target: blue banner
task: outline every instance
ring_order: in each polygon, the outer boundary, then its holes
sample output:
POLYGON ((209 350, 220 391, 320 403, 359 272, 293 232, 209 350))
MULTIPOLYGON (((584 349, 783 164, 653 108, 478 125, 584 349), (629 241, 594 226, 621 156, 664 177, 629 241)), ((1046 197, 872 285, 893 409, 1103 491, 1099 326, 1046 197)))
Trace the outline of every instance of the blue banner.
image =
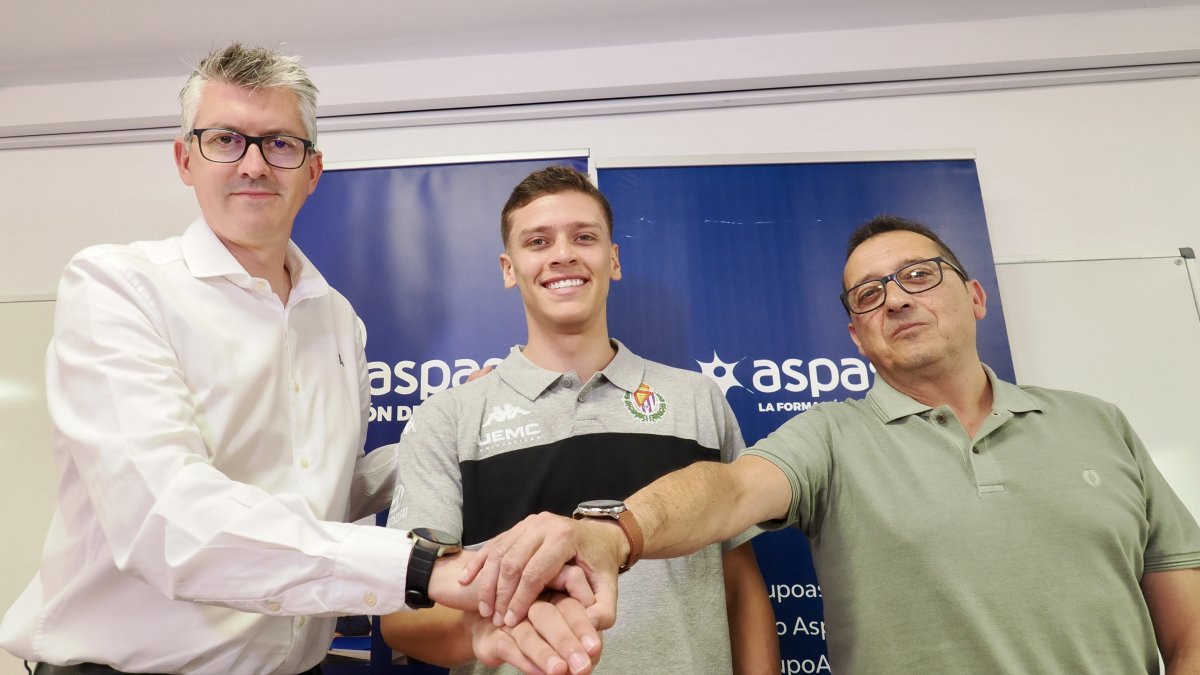
MULTIPOLYGON (((613 206, 624 279, 613 285, 609 305, 609 331, 642 356, 711 375, 722 387, 750 445, 815 402, 864 396, 875 374, 847 336, 847 316, 838 299, 846 238, 859 223, 886 212, 922 221, 937 230, 989 295, 989 314, 979 327, 980 356, 1005 380, 1014 378, 977 175, 973 161, 947 160, 601 169, 598 182, 613 206)), ((411 410, 435 392, 460 383, 481 364, 498 362, 512 345, 524 341, 526 328, 518 291, 504 290, 498 264, 500 211, 512 188, 530 172, 555 163, 586 170, 587 158, 570 158, 328 170, 296 221, 293 237, 336 289, 348 297, 365 323, 372 393, 368 449, 397 441, 411 410)), ((761 536, 754 542, 777 614, 784 673, 827 672, 820 592, 804 538, 793 531, 761 536)), ((390 672, 390 652, 377 641, 372 653, 372 672, 390 672)))
POLYGON ((372 402, 367 449, 397 442, 412 409, 434 393, 465 381, 466 376, 486 363, 499 363, 513 345, 525 342, 526 324, 518 291, 505 291, 497 257, 503 250, 500 234, 500 212, 515 185, 530 173, 555 163, 587 172, 586 157, 561 158, 327 170, 295 221, 293 239, 335 288, 347 297, 366 326, 372 402))

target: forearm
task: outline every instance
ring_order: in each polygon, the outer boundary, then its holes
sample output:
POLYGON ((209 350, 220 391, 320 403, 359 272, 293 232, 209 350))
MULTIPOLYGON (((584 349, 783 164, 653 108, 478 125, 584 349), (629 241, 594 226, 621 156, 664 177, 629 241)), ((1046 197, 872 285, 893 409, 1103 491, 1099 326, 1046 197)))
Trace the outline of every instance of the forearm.
POLYGON ((779 647, 775 624, 775 616, 750 543, 746 543, 737 548, 726 552, 724 556, 724 576, 733 670, 736 675, 762 675, 779 672, 779 647))
MULTIPOLYGON (((480 557, 467 566, 466 578, 479 582, 480 613, 511 625, 520 620, 536 597, 571 562, 583 570, 597 601, 587 611, 604 627, 615 621, 617 566, 630 558, 630 542, 616 520, 593 518, 571 520, 548 513, 532 515, 486 544, 480 557)), ((664 558, 686 555, 708 544, 725 540, 755 523, 786 518, 792 501, 792 486, 785 473, 772 462, 755 456, 744 456, 729 464, 703 462, 667 475, 625 500, 643 532, 645 557, 664 558)))
POLYGON ((449 668, 475 660, 471 641, 470 618, 461 611, 438 605, 431 608, 415 611, 403 611, 381 617, 381 630, 384 641, 394 649, 423 662, 449 668))
POLYGON ((1153 623, 1157 641, 1168 675, 1200 675, 1200 568, 1146 573, 1142 580, 1142 588, 1153 623))
POLYGON ((1170 659, 1165 661, 1166 668, 1165 675, 1200 675, 1200 648, 1188 650, 1181 650, 1172 655, 1170 659))
POLYGON ((644 558, 668 558, 691 554, 709 544, 728 539, 756 523, 785 515, 791 491, 782 473, 768 462, 756 457, 747 457, 730 464, 699 462, 663 477, 631 496, 626 503, 637 519, 645 539, 644 558), (782 480, 783 487, 771 484, 782 480), (779 477, 772 482, 772 475, 779 477))
POLYGON ((711 543, 728 538, 738 531, 731 516, 734 499, 723 465, 715 462, 699 462, 684 469, 667 475, 639 491, 626 500, 626 505, 635 515, 645 538, 644 558, 669 558, 690 554, 711 543))

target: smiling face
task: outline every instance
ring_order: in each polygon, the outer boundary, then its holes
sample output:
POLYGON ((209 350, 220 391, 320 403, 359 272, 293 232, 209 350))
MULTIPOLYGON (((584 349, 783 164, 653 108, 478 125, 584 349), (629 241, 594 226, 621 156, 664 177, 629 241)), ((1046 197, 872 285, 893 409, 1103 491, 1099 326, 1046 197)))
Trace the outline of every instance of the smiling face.
MULTIPOLYGON (((296 214, 315 187, 323 169, 320 152, 312 151, 303 165, 295 169, 279 169, 266 163, 258 147, 250 146, 239 161, 231 163, 212 162, 203 157, 194 136, 175 140, 175 159, 180 176, 184 183, 194 188, 202 212, 209 226, 228 247, 261 250, 286 246, 296 214)), ((284 89, 272 88, 248 89, 218 81, 209 81, 204 87, 195 122, 195 128, 222 128, 253 136, 284 134, 307 137, 296 95, 284 89)))
MULTIPOLYGON (((978 367, 979 360, 976 346, 976 322, 986 314, 986 296, 978 282, 973 280, 964 283, 952 270, 943 267, 943 280, 940 285, 919 294, 910 294, 888 281, 885 302, 881 307, 861 315, 852 315, 848 330, 861 354, 867 357, 887 382, 902 382, 915 376, 932 376, 959 368, 978 367)), ((847 259, 842 283, 847 287, 891 274, 908 264, 942 255, 936 244, 920 234, 904 231, 893 231, 877 235, 860 244, 847 259)))
POLYGON ((540 197, 510 214, 511 228, 500 262, 506 288, 518 287, 525 307, 531 342, 538 336, 595 332, 607 339, 606 304, 610 281, 620 279, 621 271, 616 244, 612 243, 602 209, 593 197, 577 191, 565 191, 540 197))

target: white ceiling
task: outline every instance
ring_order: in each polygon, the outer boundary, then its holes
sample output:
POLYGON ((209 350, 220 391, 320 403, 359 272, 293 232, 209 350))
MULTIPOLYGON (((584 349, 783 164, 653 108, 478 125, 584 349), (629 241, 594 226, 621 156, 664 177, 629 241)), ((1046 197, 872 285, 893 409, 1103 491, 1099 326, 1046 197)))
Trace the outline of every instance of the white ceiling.
POLYGON ((586 3, 581 0, 213 0, 185 5, 167 0, 111 0, 106 2, 79 0, 6 0, 0 31, 0 88, 60 83, 179 75, 213 46, 236 40, 254 44, 280 45, 285 52, 301 54, 309 66, 334 65, 680 41, 1012 18, 1016 17, 1193 6, 1199 3, 1176 0, 601 0, 586 3))

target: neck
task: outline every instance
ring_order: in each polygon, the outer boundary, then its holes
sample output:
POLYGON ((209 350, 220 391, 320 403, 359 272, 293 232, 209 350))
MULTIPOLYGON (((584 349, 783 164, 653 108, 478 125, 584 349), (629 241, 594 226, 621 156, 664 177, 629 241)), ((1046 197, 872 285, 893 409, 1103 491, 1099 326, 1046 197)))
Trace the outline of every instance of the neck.
POLYGON ((981 363, 976 358, 972 363, 962 367, 933 373, 907 373, 899 375, 891 374, 884 378, 892 387, 917 401, 932 407, 947 406, 951 408, 970 437, 974 436, 990 412, 993 400, 992 388, 981 363))
POLYGON ((280 246, 248 247, 223 240, 226 247, 234 257, 251 276, 266 280, 283 305, 286 307, 292 286, 291 276, 286 264, 287 245, 286 241, 280 246))
POLYGON ((530 361, 542 368, 556 372, 575 372, 583 383, 589 381, 594 374, 605 367, 615 355, 615 349, 609 341, 606 329, 598 334, 594 331, 576 334, 558 334, 550 336, 540 331, 535 331, 531 325, 528 343, 523 352, 530 361))

